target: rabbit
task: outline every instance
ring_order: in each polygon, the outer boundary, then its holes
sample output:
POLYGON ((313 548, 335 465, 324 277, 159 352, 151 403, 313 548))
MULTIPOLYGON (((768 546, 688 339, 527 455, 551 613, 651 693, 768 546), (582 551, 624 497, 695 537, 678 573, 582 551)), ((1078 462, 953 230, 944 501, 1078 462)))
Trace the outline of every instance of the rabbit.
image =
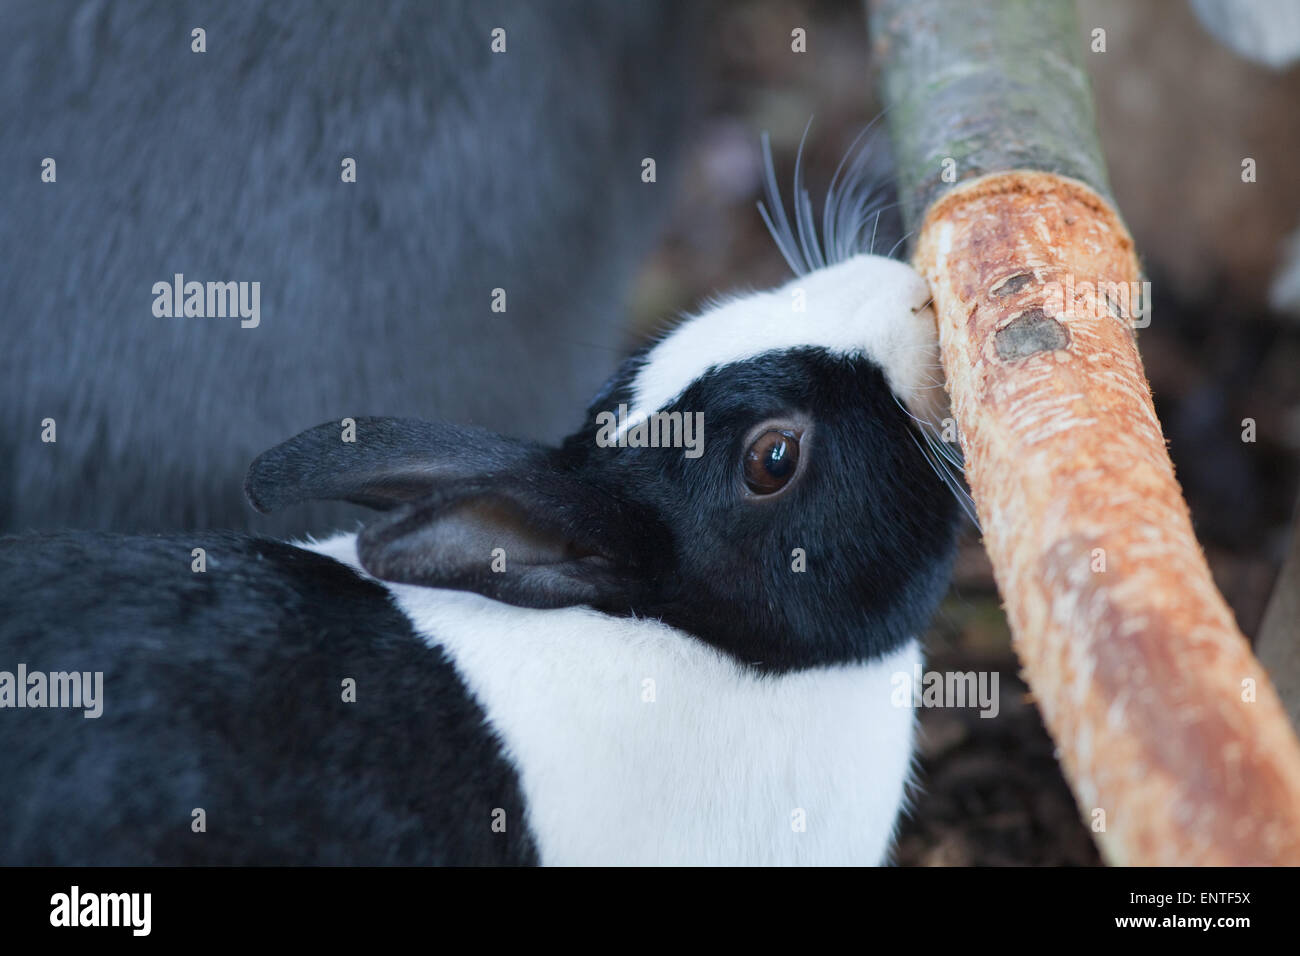
POLYGON ((377 511, 357 531, 291 543, 229 531, 149 537, 66 533, 11 537, 0 543, 0 669, 103 672, 102 715, 35 707, 0 714, 8 776, 0 792, 0 863, 815 865, 885 863, 912 771, 915 714, 894 680, 921 665, 918 637, 947 587, 960 506, 933 462, 923 425, 942 413, 935 326, 925 282, 905 263, 858 253, 807 271, 779 289, 718 301, 627 360, 595 396, 580 427, 555 447, 477 428, 396 418, 350 417, 314 427, 257 457, 247 472, 244 493, 256 510, 276 512, 309 500, 343 500, 377 511), (703 425, 693 455, 685 422, 703 425))
POLYGON ((359 512, 334 504, 268 518, 249 511, 238 493, 244 467, 258 452, 322 419, 337 403, 355 412, 465 421, 552 441, 623 355, 621 307, 638 264, 653 245, 676 178, 684 128, 694 114, 693 56, 697 5, 678 0, 632 2, 483 0, 327 4, 298 0, 235 4, 169 0, 121 3, 46 1, 5 4, 0 33, 0 177, 0 403, 9 411, 0 434, 0 532, 75 528, 140 532, 219 527, 280 535, 337 527, 359 512), (178 273, 187 281, 257 283, 258 320, 154 315, 155 283, 171 284, 178 273), (657 160, 657 182, 642 182, 643 158, 657 160), (194 29, 205 30, 205 52, 195 52, 194 29), (355 182, 343 181, 348 159, 355 161, 355 182))

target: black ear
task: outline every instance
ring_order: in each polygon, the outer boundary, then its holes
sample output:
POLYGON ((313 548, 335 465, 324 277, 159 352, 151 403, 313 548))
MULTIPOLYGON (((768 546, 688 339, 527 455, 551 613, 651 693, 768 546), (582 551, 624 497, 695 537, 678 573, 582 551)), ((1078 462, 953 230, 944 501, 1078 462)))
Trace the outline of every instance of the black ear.
POLYGON ((382 510, 425 497, 446 482, 520 469, 531 458, 545 456, 545 449, 480 429, 396 418, 357 417, 352 428, 354 441, 344 441, 343 423, 326 423, 308 430, 258 456, 249 468, 244 485, 245 495, 255 510, 264 513, 307 500, 343 500, 382 510))
POLYGON ((372 576, 394 582, 472 591, 515 606, 545 608, 585 605, 618 613, 641 608, 658 589, 672 552, 670 537, 661 522, 646 509, 602 491, 553 463, 539 468, 535 461, 533 471, 496 480, 462 483, 394 511, 370 523, 358 537, 357 548, 361 564, 372 576))

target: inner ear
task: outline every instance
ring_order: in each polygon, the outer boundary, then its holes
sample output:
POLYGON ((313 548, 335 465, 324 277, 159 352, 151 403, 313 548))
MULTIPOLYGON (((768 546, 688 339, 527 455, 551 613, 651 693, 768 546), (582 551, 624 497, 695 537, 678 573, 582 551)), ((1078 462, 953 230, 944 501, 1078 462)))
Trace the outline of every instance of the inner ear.
POLYGON ((663 525, 642 509, 566 477, 550 473, 541 481, 508 480, 470 484, 397 509, 370 523, 358 537, 358 557, 367 572, 380 579, 401 583, 472 591, 517 606, 548 608, 583 605, 619 612, 634 609, 657 584, 660 564, 671 551, 663 525))
MULTIPOLYGON (((500 553, 506 557, 507 562, 533 566, 553 565, 586 557, 598 557, 594 549, 582 546, 556 528, 530 519, 516 503, 507 498, 493 496, 464 499, 447 506, 437 520, 432 522, 427 535, 419 543, 428 553, 449 558, 500 553)), ((376 554, 376 567, 398 572, 400 567, 392 565, 399 548, 390 548, 376 554)), ((395 544, 402 540, 389 538, 395 544)), ((378 533, 370 540, 379 540, 378 533)))

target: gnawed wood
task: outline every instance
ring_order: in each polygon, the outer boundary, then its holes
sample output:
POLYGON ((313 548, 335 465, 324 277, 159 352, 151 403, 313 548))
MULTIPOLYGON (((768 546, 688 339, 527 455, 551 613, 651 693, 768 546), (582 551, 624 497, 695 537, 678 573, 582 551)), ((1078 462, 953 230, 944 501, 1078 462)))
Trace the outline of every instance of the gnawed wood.
POLYGON ((1214 587, 1168 457, 1132 331, 1133 301, 1116 301, 1140 275, 1132 241, 1111 206, 1085 183, 1045 172, 1017 171, 988 175, 958 186, 931 205, 920 231, 915 261, 933 289, 944 364, 974 497, 1020 659, 1060 754, 1086 823, 1105 826, 1097 834, 1108 861, 1129 864, 1300 864, 1300 749, 1272 686, 1214 587))

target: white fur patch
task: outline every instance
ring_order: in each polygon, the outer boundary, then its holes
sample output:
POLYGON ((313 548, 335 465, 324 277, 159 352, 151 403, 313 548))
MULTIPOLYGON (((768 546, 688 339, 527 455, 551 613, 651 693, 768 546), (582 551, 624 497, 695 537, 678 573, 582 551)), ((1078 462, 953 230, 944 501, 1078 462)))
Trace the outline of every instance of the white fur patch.
MULTIPOLYGON (((872 665, 831 667, 778 676, 758 676, 692 637, 655 621, 612 618, 584 608, 542 611, 516 608, 465 592, 385 584, 424 640, 444 650, 482 707, 519 773, 530 825, 544 864, 735 864, 877 864, 886 857, 911 766, 914 712, 891 704, 891 675, 920 663, 917 642, 872 665)), ((358 568, 353 534, 302 546, 358 568)))
POLYGON ((879 256, 859 255, 840 263, 797 278, 778 289, 731 299, 682 323, 652 349, 632 385, 633 399, 625 429, 667 406, 708 369, 753 358, 766 352, 817 345, 837 354, 867 356, 881 367, 892 390, 916 416, 932 421, 944 400, 938 355, 937 329, 927 284, 908 264, 879 256))

